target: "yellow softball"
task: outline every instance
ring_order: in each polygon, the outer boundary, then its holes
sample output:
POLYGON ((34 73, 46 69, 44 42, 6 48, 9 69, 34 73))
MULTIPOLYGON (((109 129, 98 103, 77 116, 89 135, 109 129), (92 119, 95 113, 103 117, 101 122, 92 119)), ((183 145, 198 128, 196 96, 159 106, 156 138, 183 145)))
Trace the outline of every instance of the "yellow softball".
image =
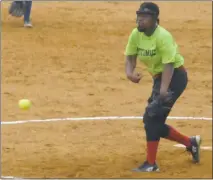
POLYGON ((19 108, 26 110, 30 108, 31 106, 31 101, 27 99, 23 99, 19 100, 19 104, 18 102, 19 108))

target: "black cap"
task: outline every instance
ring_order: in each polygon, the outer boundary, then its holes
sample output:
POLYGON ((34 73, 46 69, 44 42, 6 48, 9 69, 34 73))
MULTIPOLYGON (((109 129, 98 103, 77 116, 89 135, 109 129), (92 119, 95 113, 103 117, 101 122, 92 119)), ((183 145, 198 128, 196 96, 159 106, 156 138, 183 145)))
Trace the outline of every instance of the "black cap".
POLYGON ((148 14, 153 15, 157 17, 159 16, 159 8, 157 4, 150 2, 145 2, 141 4, 139 9, 138 10, 137 12, 136 10, 136 14, 148 14))

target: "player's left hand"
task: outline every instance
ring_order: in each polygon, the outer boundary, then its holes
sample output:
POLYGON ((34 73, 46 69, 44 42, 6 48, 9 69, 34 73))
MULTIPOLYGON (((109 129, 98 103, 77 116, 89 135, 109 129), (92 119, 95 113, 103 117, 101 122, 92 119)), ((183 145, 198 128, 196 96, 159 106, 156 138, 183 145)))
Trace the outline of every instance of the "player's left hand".
POLYGON ((173 92, 169 91, 170 92, 160 92, 159 97, 156 98, 158 98, 157 101, 160 101, 162 103, 170 103, 172 100, 173 92))
POLYGON ((165 110, 168 111, 171 109, 172 100, 173 92, 166 92, 168 93, 158 95, 158 96, 154 98, 156 99, 152 99, 154 100, 149 104, 147 108, 147 112, 150 117, 152 117, 156 115, 161 115, 159 114, 164 113, 165 110))

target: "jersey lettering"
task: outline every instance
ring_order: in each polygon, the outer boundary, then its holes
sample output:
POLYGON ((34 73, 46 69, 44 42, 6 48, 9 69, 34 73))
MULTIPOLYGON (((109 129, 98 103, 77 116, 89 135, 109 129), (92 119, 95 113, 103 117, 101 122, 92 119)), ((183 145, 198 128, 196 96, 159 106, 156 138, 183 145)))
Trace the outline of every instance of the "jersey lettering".
POLYGON ((143 56, 150 56, 151 57, 156 55, 156 49, 148 50, 138 48, 138 55, 143 56))

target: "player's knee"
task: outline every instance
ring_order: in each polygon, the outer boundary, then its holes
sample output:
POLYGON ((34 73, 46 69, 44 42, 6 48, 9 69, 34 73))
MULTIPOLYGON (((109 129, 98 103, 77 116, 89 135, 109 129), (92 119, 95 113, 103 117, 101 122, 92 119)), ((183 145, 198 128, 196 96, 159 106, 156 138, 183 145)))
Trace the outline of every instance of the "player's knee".
POLYGON ((149 117, 147 112, 145 111, 144 115, 143 116, 143 121, 145 125, 149 120, 149 117))
POLYGON ((148 112, 148 106, 145 110, 145 111, 143 118, 143 122, 145 123, 153 121, 151 122, 153 122, 157 120, 158 118, 158 114, 152 115, 148 112))
POLYGON ((156 126, 155 125, 155 124, 146 123, 144 127, 145 128, 146 136, 147 141, 158 141, 160 139, 160 135, 158 130, 156 126))

